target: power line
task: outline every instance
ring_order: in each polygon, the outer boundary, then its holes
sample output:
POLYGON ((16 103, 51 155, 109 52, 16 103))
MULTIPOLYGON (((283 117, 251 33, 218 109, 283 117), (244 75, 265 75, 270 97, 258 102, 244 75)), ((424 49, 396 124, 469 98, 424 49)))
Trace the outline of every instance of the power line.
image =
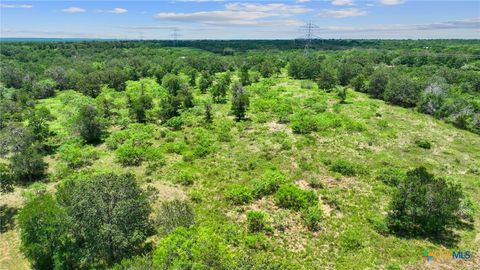
POLYGON ((309 55, 312 41, 312 39, 317 37, 318 36, 314 35, 314 31, 316 31, 316 29, 319 29, 319 26, 315 25, 310 21, 305 25, 300 27, 300 29, 303 33, 304 32, 303 38, 305 41, 304 53, 305 55, 309 55))
POLYGON ((177 45, 178 37, 183 36, 177 32, 179 32, 179 30, 175 28, 173 29, 172 30, 172 34, 169 35, 172 37, 174 47, 178 46, 177 45))

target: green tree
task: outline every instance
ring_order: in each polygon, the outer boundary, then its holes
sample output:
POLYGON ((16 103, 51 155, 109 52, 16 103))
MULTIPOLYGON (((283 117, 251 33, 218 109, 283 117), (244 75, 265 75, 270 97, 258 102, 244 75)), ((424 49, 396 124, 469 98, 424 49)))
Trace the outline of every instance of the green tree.
POLYGON ((204 119, 206 123, 212 123, 213 119, 211 104, 210 103, 206 103, 208 104, 205 104, 205 110, 204 119))
POLYGON ((54 95, 54 91, 56 86, 56 82, 51 79, 47 79, 36 82, 34 82, 32 88, 33 93, 36 98, 41 99, 51 97, 54 95))
POLYGON ((10 158, 10 167, 12 175, 14 179, 22 183, 29 182, 39 179, 45 176, 46 172, 47 164, 43 160, 43 158, 38 151, 35 146, 31 146, 23 149, 19 152, 14 153, 10 158))
POLYGON ((103 119, 101 118, 96 106, 92 105, 84 105, 80 107, 79 114, 76 120, 76 126, 77 130, 82 138, 88 143, 94 143, 100 141, 101 137, 103 133, 104 129, 103 119))
POLYGON ((147 194, 140 188, 131 174, 117 175, 111 173, 91 176, 69 181, 59 188, 58 193, 59 202, 67 211, 72 220, 73 235, 80 247, 79 252, 83 260, 87 261, 90 267, 110 265, 123 259, 137 254, 143 249, 145 240, 153 232, 149 215, 151 211, 147 194))
POLYGON ((146 121, 146 111, 152 108, 153 106, 153 101, 152 99, 149 95, 143 94, 133 101, 132 107, 132 111, 135 116, 136 121, 140 123, 145 123, 146 121))
POLYGON ((53 120, 53 117, 48 109, 44 107, 40 107, 32 111, 30 117, 29 115, 27 127, 30 131, 33 137, 33 139, 39 142, 43 142, 45 140, 49 137, 50 133, 48 122, 49 121, 53 120))
POLYGON ((344 103, 346 102, 347 94, 347 87, 340 86, 338 87, 337 88, 337 95, 340 99, 340 103, 344 103))
POLYGON ((221 79, 219 80, 217 80, 213 85, 211 92, 214 102, 219 103, 224 103, 225 101, 227 90, 227 85, 225 81, 221 79))
POLYGON ((31 263, 34 269, 75 269, 73 261, 73 252, 69 252, 73 246, 73 242, 69 233, 70 220, 65 210, 60 207, 54 198, 50 195, 46 194, 35 197, 25 205, 18 215, 18 223, 21 233, 21 250, 31 263))
POLYGON ((202 72, 202 74, 199 80, 199 88, 201 93, 204 94, 207 92, 208 88, 212 85, 213 81, 212 77, 207 73, 206 72, 202 72))
POLYGON ((239 76, 241 84, 245 86, 250 85, 251 81, 250 80, 249 74, 249 70, 247 66, 245 65, 241 68, 240 72, 240 76, 239 76))
POLYGON ((232 86, 232 111, 235 115, 236 121, 240 121, 245 119, 245 115, 248 107, 249 105, 249 97, 241 83, 237 81, 232 86))
POLYGON ((371 75, 369 84, 367 90, 368 94, 376 98, 383 98, 384 93, 388 83, 389 77, 389 75, 385 67, 380 67, 375 70, 373 74, 371 75))
POLYGON ((326 66, 322 66, 322 67, 317 76, 316 81, 319 87, 320 88, 326 90, 324 91, 329 91, 333 89, 337 83, 337 77, 333 68, 330 68, 326 66))
POLYGON ((403 235, 435 235, 444 231, 458 224, 460 220, 458 213, 464 196, 460 186, 451 183, 442 178, 438 178, 428 172, 423 166, 408 172, 406 178, 400 182, 391 202, 389 214, 387 220, 388 225, 393 232, 403 235))
POLYGON ((391 76, 385 89, 384 95, 384 99, 394 104, 406 107, 411 107, 415 106, 419 98, 420 92, 420 88, 418 83, 406 75, 400 74, 396 74, 391 76))

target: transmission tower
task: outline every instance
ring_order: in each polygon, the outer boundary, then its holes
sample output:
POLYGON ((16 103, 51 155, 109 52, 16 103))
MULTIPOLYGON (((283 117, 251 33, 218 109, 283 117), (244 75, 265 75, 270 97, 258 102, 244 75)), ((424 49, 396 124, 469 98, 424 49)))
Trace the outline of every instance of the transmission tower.
POLYGON ((312 39, 317 38, 317 37, 318 36, 314 35, 314 31, 319 28, 318 26, 309 21, 309 22, 305 24, 306 25, 300 27, 301 31, 304 33, 303 38, 305 41, 304 53, 305 55, 309 55, 312 41, 312 39))
POLYGON ((179 32, 179 30, 175 28, 173 29, 172 30, 172 34, 170 35, 172 38, 174 47, 178 46, 177 45, 178 37, 183 36, 177 32, 179 32))

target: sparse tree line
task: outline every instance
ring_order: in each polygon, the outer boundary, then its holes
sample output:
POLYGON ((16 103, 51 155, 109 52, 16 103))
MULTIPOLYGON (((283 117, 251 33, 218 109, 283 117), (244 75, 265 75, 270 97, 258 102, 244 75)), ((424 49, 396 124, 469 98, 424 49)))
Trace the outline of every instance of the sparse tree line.
MULTIPOLYGON (((418 111, 449 122, 460 128, 479 134, 480 130, 480 108, 479 104, 480 82, 479 61, 474 61, 470 64, 465 64, 461 69, 426 64, 419 67, 403 64, 403 55, 387 62, 380 61, 363 54, 357 55, 342 56, 338 61, 336 56, 314 56, 308 57, 298 56, 289 60, 288 71, 290 76, 299 79, 307 79, 315 81, 320 89, 331 91, 338 85, 352 88, 357 91, 366 93, 374 98, 381 99, 393 104, 408 108, 414 108, 418 111)), ((343 87, 340 95, 345 99, 345 91, 343 87)))

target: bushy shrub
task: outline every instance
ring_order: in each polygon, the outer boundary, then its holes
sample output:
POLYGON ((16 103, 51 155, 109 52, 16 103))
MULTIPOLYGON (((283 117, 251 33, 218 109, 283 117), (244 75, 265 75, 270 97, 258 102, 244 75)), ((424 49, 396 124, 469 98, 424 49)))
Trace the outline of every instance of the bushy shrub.
POLYGON ((115 152, 118 162, 126 166, 137 166, 141 164, 144 159, 144 153, 143 149, 135 146, 130 143, 126 143, 117 148, 115 152))
POLYGON ((408 76, 396 74, 391 76, 389 80, 386 88, 384 94, 384 99, 394 104, 406 107, 414 107, 419 99, 420 88, 419 84, 408 76))
POLYGON ((302 217, 308 229, 312 231, 317 231, 319 228, 319 224, 321 221, 322 216, 323 218, 323 212, 319 207, 315 206, 312 206, 307 208, 302 211, 302 217))
POLYGON ((355 229, 347 229, 340 237, 339 242, 341 247, 349 251, 357 250, 361 249, 363 245, 361 237, 362 234, 363 233, 355 229))
POLYGON ((17 181, 23 183, 31 182, 39 179, 45 176, 46 172, 47 164, 43 160, 43 158, 37 149, 33 147, 29 147, 17 153, 16 153, 10 157, 10 166, 11 176, 17 181))
POLYGON ((188 228, 195 224, 195 214, 193 208, 187 202, 176 199, 172 201, 167 201, 162 203, 158 212, 156 221, 160 232, 163 236, 173 231, 178 227, 183 227, 188 228))
POLYGON ((294 133, 303 134, 307 134, 318 130, 317 123, 317 118, 313 115, 302 112, 303 113, 296 113, 290 117, 290 124, 292 129, 294 133))
POLYGON ((146 270, 153 269, 153 262, 151 257, 149 256, 136 256, 134 257, 122 260, 121 262, 115 265, 111 268, 108 270, 146 270))
POLYGON ((167 126, 174 130, 180 130, 183 124, 183 121, 181 117, 180 116, 176 116, 167 120, 166 123, 167 126))
POLYGON ((287 208, 296 210, 300 210, 316 204, 318 200, 318 198, 314 192, 310 191, 303 190, 293 184, 282 184, 278 190, 275 194, 274 198, 276 204, 283 208, 287 208))
POLYGON ((11 175, 7 165, 3 163, 0 163, 0 194, 9 192, 13 191, 13 179, 11 175))
POLYGON ((266 213, 259 211, 250 211, 246 213, 247 218, 248 228, 250 232, 258 232, 271 229, 268 223, 268 216, 266 213))
POLYGON ((195 180, 195 176, 189 172, 185 171, 179 173, 176 179, 176 183, 180 183, 181 185, 188 186, 193 184, 195 180))
POLYGON ((330 166, 331 171, 339 173, 345 176, 354 176, 358 173, 358 169, 356 165, 346 160, 335 160, 330 166))
POLYGON ((249 187, 242 185, 234 185, 230 187, 229 187, 227 191, 225 193, 225 198, 232 203, 238 205, 245 204, 250 202, 253 200, 252 191, 249 187))
POLYGON ((287 183, 287 179, 285 175, 278 171, 274 170, 269 170, 262 175, 260 179, 254 181, 252 185, 253 187, 253 194, 256 198, 260 198, 264 196, 270 195, 276 192, 281 184, 287 183))
POLYGON ((158 247, 155 251, 153 257, 153 261, 154 269, 231 269, 233 261, 228 248, 219 237, 209 230, 201 228, 193 228, 187 229, 183 227, 179 227, 166 237, 159 242, 158 247))
POLYGON ((425 149, 429 149, 431 148, 431 144, 428 140, 422 139, 417 139, 416 141, 415 139, 415 144, 419 147, 425 149))
POLYGON ((87 166, 91 165, 94 160, 98 158, 98 154, 94 147, 89 145, 83 147, 78 143, 72 142, 74 143, 63 144, 59 149, 59 159, 65 162, 70 169, 76 169, 87 166))
POLYGON ((449 182, 442 178, 438 178, 431 174, 424 168, 421 167, 408 172, 405 180, 400 183, 394 195, 390 205, 390 211, 387 220, 389 228, 395 233, 403 235, 435 235, 457 225, 461 219, 458 215, 464 195, 460 186, 449 182))
POLYGON ((377 179, 390 186, 398 186, 399 183, 404 179, 406 175, 402 170, 394 168, 388 168, 380 171, 379 176, 378 174, 377 179))

